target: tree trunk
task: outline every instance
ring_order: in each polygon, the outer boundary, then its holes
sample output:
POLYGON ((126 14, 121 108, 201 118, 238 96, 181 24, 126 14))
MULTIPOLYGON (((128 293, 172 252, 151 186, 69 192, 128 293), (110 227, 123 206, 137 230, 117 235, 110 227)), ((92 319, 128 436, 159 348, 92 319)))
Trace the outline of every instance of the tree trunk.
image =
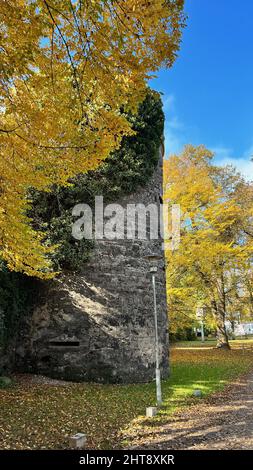
POLYGON ((216 300, 212 300, 211 302, 213 314, 216 324, 217 339, 217 343, 216 347, 220 349, 225 349, 229 350, 230 348, 228 340, 228 338, 225 325, 225 310, 224 305, 226 304, 216 302, 216 300))
POLYGON ((230 344, 229 346, 228 338, 225 325, 225 313, 221 306, 219 306, 216 311, 216 315, 217 333, 217 343, 216 347, 219 348, 226 349, 230 349, 230 344))

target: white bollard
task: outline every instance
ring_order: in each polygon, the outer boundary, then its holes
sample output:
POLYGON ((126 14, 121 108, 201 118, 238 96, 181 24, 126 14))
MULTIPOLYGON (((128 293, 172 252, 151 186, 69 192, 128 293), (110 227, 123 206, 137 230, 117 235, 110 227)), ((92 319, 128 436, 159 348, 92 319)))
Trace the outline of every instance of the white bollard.
POLYGON ((77 433, 69 438, 69 443, 71 448, 78 449, 79 449, 83 448, 87 440, 86 435, 82 433, 77 433))
POLYGON ((157 407, 147 407, 146 410, 146 417, 150 417, 148 418, 154 417, 156 416, 158 411, 157 407))
POLYGON ((202 391, 200 390, 194 390, 193 392, 193 396, 197 397, 201 397, 202 395, 202 391))

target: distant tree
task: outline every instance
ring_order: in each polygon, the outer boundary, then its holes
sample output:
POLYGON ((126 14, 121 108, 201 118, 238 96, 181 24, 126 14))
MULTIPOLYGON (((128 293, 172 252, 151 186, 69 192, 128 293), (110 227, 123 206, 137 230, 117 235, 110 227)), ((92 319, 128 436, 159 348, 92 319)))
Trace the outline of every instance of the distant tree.
POLYGON ((189 325, 189 318, 194 319, 197 306, 204 305, 214 318, 217 331, 217 347, 224 348, 229 348, 228 339, 225 326, 225 321, 233 309, 243 305, 238 298, 242 280, 239 274, 251 260, 253 245, 242 229, 249 225, 252 215, 252 201, 246 206, 241 203, 239 196, 239 187, 245 183, 240 175, 236 174, 235 170, 227 167, 221 168, 215 167, 212 163, 213 154, 203 146, 195 147, 188 144, 180 155, 173 155, 169 160, 165 161, 165 193, 164 198, 172 203, 180 204, 182 220, 181 235, 181 242, 178 250, 166 252, 167 264, 168 298, 170 311, 174 322, 180 322, 185 321, 189 325), (188 314, 188 321, 183 317, 188 314))

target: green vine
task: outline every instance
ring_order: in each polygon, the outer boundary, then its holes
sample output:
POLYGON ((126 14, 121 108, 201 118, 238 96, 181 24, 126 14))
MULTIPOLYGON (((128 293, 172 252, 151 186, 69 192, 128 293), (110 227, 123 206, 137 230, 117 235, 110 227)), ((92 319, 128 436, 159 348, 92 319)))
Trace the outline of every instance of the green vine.
POLYGON ((87 240, 77 241, 72 237, 71 228, 73 220, 71 214, 72 208, 79 203, 84 203, 93 206, 96 194, 104 196, 104 202, 115 201, 121 196, 132 193, 140 187, 145 186, 152 174, 157 163, 164 125, 164 117, 160 95, 150 90, 145 100, 140 106, 138 114, 128 116, 136 133, 134 136, 124 138, 120 149, 111 154, 104 163, 96 170, 80 175, 71 181, 72 186, 63 188, 55 187, 51 193, 32 192, 33 206, 30 214, 36 228, 47 231, 47 239, 50 244, 60 244, 53 256, 55 269, 78 270, 89 257, 93 243, 87 240))

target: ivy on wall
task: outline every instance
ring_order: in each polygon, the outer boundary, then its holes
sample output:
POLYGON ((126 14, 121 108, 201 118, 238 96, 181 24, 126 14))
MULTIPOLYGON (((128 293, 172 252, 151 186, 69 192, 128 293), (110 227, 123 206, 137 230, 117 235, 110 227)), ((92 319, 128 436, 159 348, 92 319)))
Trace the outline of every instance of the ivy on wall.
MULTIPOLYGON (((73 220, 71 214, 74 204, 83 203, 93 206, 96 195, 103 195, 105 203, 116 200, 121 196, 132 193, 140 187, 145 185, 152 175, 158 160, 164 125, 164 117, 160 95, 150 90, 137 115, 128 115, 136 134, 133 137, 124 137, 121 147, 111 155, 99 169, 80 175, 71 181, 72 187, 55 187, 51 193, 45 193, 31 190, 29 197, 34 201, 30 213, 35 228, 45 231, 45 235, 50 243, 59 245, 53 256, 53 259, 56 269, 78 271, 88 258, 93 246, 93 242, 88 240, 77 241, 72 237, 71 228, 73 220)), ((4 264, 0 264, 0 350, 6 346, 12 337, 15 337, 19 327, 20 321, 29 309, 32 301, 33 291, 36 281, 22 274, 8 271, 4 264)))
POLYGON ((21 319, 27 311, 32 301, 33 295, 32 296, 33 288, 33 280, 19 273, 9 271, 4 264, 0 262, 0 347, 4 349, 12 337, 17 333, 21 319))
POLYGON ((84 262, 88 259, 93 243, 87 240, 77 241, 72 237, 71 228, 73 220, 71 214, 72 208, 79 203, 85 203, 93 206, 96 194, 104 196, 104 202, 115 201, 121 196, 132 193, 140 186, 144 186, 152 175, 158 159, 164 125, 164 117, 160 95, 150 90, 145 100, 140 107, 137 115, 128 115, 136 134, 130 137, 125 137, 119 150, 115 151, 97 170, 83 174, 72 180, 72 186, 61 188, 57 187, 50 193, 32 192, 33 205, 31 216, 36 227, 47 232, 48 242, 59 245, 53 256, 54 263, 56 269, 77 270, 82 267, 84 262))

